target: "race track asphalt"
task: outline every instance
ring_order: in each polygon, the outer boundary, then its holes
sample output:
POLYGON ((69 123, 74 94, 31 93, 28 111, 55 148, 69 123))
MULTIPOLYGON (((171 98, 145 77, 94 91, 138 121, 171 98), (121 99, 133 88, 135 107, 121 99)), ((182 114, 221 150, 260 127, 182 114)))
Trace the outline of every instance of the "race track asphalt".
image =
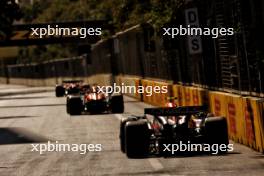
MULTIPOLYGON (((30 87, 28 93, 4 96, 4 93, 0 98, 0 176, 83 176, 104 175, 125 176, 129 175, 134 176, 144 175, 171 176, 197 175, 220 176, 225 175, 234 176, 255 175, 259 176, 264 175, 264 155, 254 151, 247 147, 239 144, 234 144, 234 151, 227 154, 219 156, 199 155, 186 157, 182 156, 166 158, 158 157, 154 157, 143 159, 128 159, 125 155, 121 153, 119 145, 119 128, 120 118, 133 114, 142 114, 145 107, 151 106, 128 97, 125 97, 125 114, 109 114, 91 115, 69 116, 66 112, 65 102, 65 97, 56 98, 53 91, 45 92, 30 92, 30 87), (32 151, 32 144, 46 143, 49 141, 58 141, 58 143, 75 144, 102 144, 102 151, 96 152, 89 152, 83 155, 78 152, 46 152, 41 155, 37 151, 32 151)), ((14 87, 12 91, 18 91, 28 89, 24 87, 14 87)), ((0 92, 7 89, 2 84, 0 92)))

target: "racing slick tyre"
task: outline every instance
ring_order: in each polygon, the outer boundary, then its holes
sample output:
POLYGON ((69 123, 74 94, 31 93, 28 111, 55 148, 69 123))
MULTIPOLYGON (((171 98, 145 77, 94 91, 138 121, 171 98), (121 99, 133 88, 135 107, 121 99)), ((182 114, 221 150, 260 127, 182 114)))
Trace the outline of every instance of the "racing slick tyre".
POLYGON ((124 111, 124 103, 123 96, 121 95, 117 95, 119 96, 113 96, 110 101, 111 105, 111 109, 112 113, 123 113, 124 111))
POLYGON ((137 119, 133 117, 128 117, 130 118, 123 118, 120 123, 120 131, 119 135, 120 141, 120 148, 123 153, 125 153, 125 126, 127 122, 131 121, 135 121, 137 119))
POLYGON ((56 97, 60 97, 64 96, 65 92, 65 88, 64 90, 63 86, 56 86, 55 91, 55 93, 56 97))
POLYGON ((66 110, 68 114, 73 115, 80 115, 83 110, 83 106, 81 98, 77 96, 69 96, 71 97, 67 97, 67 101, 66 110))
POLYGON ((136 121, 128 121, 125 126, 125 151, 128 158, 140 158, 147 157, 149 152, 150 140, 150 131, 148 126, 148 122, 145 120, 138 120, 136 121))
MULTIPOLYGON (((219 148, 222 143, 223 146, 223 144, 227 147, 229 143, 228 134, 228 130, 226 118, 222 117, 210 117, 206 119, 205 124, 205 138, 207 143, 212 146, 217 144, 219 148)), ((220 154, 226 153, 227 151, 227 150, 225 151, 219 151, 220 154)), ((212 150, 212 147, 211 148, 212 150)))

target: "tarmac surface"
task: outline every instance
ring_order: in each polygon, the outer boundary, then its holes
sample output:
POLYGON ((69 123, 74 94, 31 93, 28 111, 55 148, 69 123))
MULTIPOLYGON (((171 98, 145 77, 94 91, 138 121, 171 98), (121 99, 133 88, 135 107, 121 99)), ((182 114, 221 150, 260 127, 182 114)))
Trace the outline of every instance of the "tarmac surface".
POLYGON ((83 176, 104 175, 125 176, 129 175, 133 176, 150 175, 159 176, 212 175, 216 176, 218 175, 239 176, 243 175, 258 176, 264 175, 264 155, 240 144, 234 144, 234 151, 227 154, 219 156, 215 155, 199 155, 186 157, 182 156, 177 156, 168 158, 158 157, 154 157, 142 159, 129 159, 120 151, 119 140, 119 127, 120 119, 131 114, 143 114, 144 108, 151 106, 128 97, 125 97, 125 114, 109 114, 91 115, 69 116, 66 112, 66 101, 65 97, 59 98, 55 98, 54 88, 36 88, 20 86, 4 85, 0 85, 0 172, 0 176, 83 176), (50 141, 66 144, 101 144, 103 151, 91 151, 84 154, 75 151, 63 152, 45 152, 41 154, 33 149, 32 145, 46 144, 50 141))

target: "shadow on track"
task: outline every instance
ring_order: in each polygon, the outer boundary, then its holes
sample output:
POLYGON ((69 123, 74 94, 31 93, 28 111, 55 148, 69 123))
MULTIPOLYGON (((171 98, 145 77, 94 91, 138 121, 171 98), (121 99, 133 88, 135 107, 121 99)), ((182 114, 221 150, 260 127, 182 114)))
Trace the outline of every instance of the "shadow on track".
POLYGON ((10 119, 23 118, 34 118, 38 116, 0 116, 0 120, 3 119, 10 119))
POLYGON ((209 152, 203 152, 197 151, 199 152, 179 152, 176 154, 160 154, 154 155, 156 154, 151 155, 151 154, 147 156, 138 157, 134 157, 131 159, 142 159, 142 160, 150 158, 163 158, 167 159, 174 158, 181 158, 198 157, 220 157, 218 156, 225 157, 231 155, 237 155, 242 153, 240 152, 236 152, 232 151, 232 152, 223 153, 213 154, 209 152))
POLYGON ((21 95, 26 95, 30 94, 30 95, 42 93, 54 92, 50 90, 39 90, 37 91, 27 91, 23 92, 25 91, 19 92, 0 92, 0 97, 12 96, 21 95))
MULTIPOLYGON (((175 172, 175 170, 171 170, 171 171, 167 169, 166 168, 166 172, 165 170, 151 171, 147 171, 143 172, 145 171, 138 172, 136 171, 132 173, 133 172, 121 173, 117 174, 121 176, 125 176, 129 175, 133 176, 136 175, 134 176, 143 175, 168 175, 168 173, 173 172, 171 173, 175 172)), ((112 174, 106 174, 103 176, 109 176, 112 174)))
POLYGON ((23 128, 0 128, 0 145, 9 144, 15 144, 32 143, 38 143, 50 141, 48 139, 44 137, 33 133, 23 128))
POLYGON ((28 108, 33 107, 38 107, 53 106, 65 106, 65 104, 37 104, 35 105, 25 105, 11 106, 0 106, 0 108, 25 108, 30 107, 28 108))
POLYGON ((48 98, 52 96, 32 96, 30 97, 3 97, 1 98, 0 96, 0 100, 19 100, 34 99, 39 99, 48 98))
POLYGON ((212 154, 208 152, 192 152, 194 153, 191 153, 187 154, 189 153, 175 155, 169 156, 161 156, 164 158, 181 158, 196 157, 217 157, 222 156, 226 157, 225 156, 233 155, 242 154, 239 152, 230 152, 219 154, 212 154))

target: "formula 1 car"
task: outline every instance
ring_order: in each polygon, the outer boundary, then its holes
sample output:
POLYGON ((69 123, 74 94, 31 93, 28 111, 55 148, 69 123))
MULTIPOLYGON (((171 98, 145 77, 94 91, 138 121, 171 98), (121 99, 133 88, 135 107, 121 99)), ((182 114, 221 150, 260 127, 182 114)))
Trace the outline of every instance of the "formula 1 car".
MULTIPOLYGON (((228 136, 227 123, 225 117, 214 117, 206 111, 206 107, 202 106, 188 106, 184 107, 175 107, 153 108, 148 108, 144 109, 144 116, 132 116, 121 120, 120 127, 120 139, 121 151, 126 154, 128 158, 140 158, 150 156, 148 155, 166 156, 174 154, 184 154, 177 151, 172 153, 171 150, 166 150, 165 147, 171 146, 182 143, 185 144, 200 144, 202 147, 206 144, 211 147, 213 145, 223 145, 227 146, 229 143, 228 136)), ((225 150, 218 153, 225 153, 228 151, 225 150)), ((212 150, 207 152, 212 153, 212 150)))
POLYGON ((123 95, 114 95, 101 92, 97 89, 97 86, 92 86, 92 87, 82 90, 80 94, 70 95, 67 96, 67 100, 66 109, 68 114, 73 115, 79 115, 83 112, 88 112, 92 114, 96 114, 105 112, 110 113, 123 113, 124 111, 124 104, 123 95))
POLYGON ((55 89, 55 93, 56 97, 61 97, 66 95, 79 93, 80 89, 81 85, 82 87, 83 81, 81 80, 65 80, 67 81, 63 81, 62 84, 58 85, 56 85, 55 89))

